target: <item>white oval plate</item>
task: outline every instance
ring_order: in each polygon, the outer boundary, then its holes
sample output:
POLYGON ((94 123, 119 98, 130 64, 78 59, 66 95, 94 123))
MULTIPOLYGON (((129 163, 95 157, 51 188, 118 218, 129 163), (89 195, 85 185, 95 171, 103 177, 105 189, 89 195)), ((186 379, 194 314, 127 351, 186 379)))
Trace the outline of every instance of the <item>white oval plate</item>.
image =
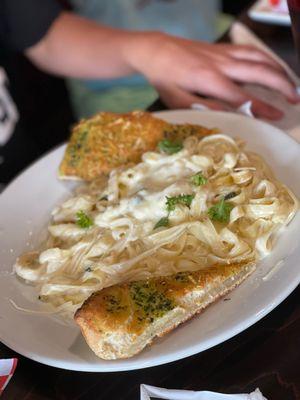
MULTIPOLYGON (((75 324, 64 325, 52 315, 31 315, 14 309, 8 299, 13 300, 20 306, 38 310, 39 304, 31 299, 36 295, 34 289, 18 281, 10 272, 16 256, 37 243, 49 220, 51 210, 63 199, 71 195, 71 185, 57 179, 57 169, 64 153, 64 146, 61 146, 34 164, 17 178, 0 196, 0 319, 0 338, 2 342, 19 353, 39 362, 60 368, 83 371, 117 371, 143 368, 171 362, 203 351, 228 339, 249 327, 268 313, 288 296, 300 282, 300 270, 299 266, 300 252, 300 212, 282 235, 272 254, 259 264, 257 271, 229 295, 230 301, 218 301, 199 316, 181 326, 152 345, 137 356, 127 360, 105 361, 96 357, 88 347, 75 324), (270 270, 269 279, 263 279, 270 270)), ((261 154, 272 167, 277 177, 285 183, 300 197, 300 146, 284 133, 268 124, 240 115, 220 112, 180 110, 157 113, 156 115, 169 121, 180 123, 197 123, 212 127, 220 127, 224 133, 246 140, 248 148, 261 154)))

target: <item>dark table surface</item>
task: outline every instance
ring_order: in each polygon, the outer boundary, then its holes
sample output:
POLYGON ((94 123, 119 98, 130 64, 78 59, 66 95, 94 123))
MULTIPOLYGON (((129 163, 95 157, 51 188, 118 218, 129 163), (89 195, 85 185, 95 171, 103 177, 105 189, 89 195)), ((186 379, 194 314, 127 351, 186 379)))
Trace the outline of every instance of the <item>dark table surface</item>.
MULTIPOLYGON (((62 370, 46 366, 30 360, 17 354, 0 343, 0 358, 18 357, 19 362, 15 375, 2 396, 2 400, 69 399, 75 400, 139 399, 139 387, 141 383, 170 388, 197 390, 212 390, 226 393, 251 392, 258 386, 269 400, 291 400, 300 399, 300 287, 298 287, 284 302, 263 319, 237 336, 213 348, 189 358, 161 366, 135 371, 111 373, 84 373, 62 370)), ((290 28, 261 24, 250 21, 245 14, 240 18, 276 52, 295 69, 296 64, 290 28)), ((163 108, 161 102, 156 102, 151 108, 156 110, 163 108)))

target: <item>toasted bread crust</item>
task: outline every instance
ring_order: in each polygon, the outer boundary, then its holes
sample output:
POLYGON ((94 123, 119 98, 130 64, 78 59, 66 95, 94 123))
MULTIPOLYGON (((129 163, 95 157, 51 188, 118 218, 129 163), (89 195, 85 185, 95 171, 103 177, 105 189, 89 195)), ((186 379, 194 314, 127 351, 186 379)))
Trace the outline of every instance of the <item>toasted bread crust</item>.
MULTIPOLYGON (((174 329, 179 325, 203 311, 206 307, 231 291, 256 269, 254 264, 234 264, 236 265, 218 266, 194 272, 183 273, 188 280, 180 281, 176 278, 178 274, 168 277, 156 278, 146 281, 113 286, 105 289, 92 295, 75 314, 75 319, 81 330, 88 344, 98 357, 106 359, 128 358, 140 352, 146 345, 150 345, 156 337, 161 337, 174 329), (133 285, 144 285, 147 283, 154 293, 161 293, 172 302, 167 311, 153 317, 144 313, 140 306, 135 304, 134 296, 132 292, 133 285), (108 301, 112 296, 121 301, 116 303, 120 309, 111 310, 108 301)), ((155 315, 155 306, 150 309, 155 315)))
POLYGON ((133 163, 139 162, 143 153, 155 149, 159 141, 163 138, 173 138, 177 140, 182 140, 191 135, 206 135, 217 132, 200 126, 186 124, 184 125, 174 125, 166 122, 153 116, 148 112, 136 111, 131 113, 123 114, 104 112, 98 114, 91 118, 82 120, 74 127, 62 161, 59 170, 59 174, 60 178, 92 180, 102 174, 106 174, 115 168, 133 163))

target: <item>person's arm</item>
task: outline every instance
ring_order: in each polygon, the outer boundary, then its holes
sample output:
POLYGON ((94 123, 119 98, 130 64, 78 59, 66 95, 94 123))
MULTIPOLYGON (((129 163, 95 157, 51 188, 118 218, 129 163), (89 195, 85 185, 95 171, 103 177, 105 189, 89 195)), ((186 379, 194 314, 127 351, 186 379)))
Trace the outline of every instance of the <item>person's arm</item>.
POLYGON ((282 112, 247 93, 239 84, 248 82, 260 84, 280 92, 291 102, 300 101, 294 85, 289 79, 283 69, 271 57, 259 50, 245 46, 211 44, 188 40, 157 32, 133 32, 106 27, 67 12, 62 12, 52 24, 46 35, 36 44, 26 50, 27 56, 39 67, 51 73, 73 77, 106 79, 120 77, 134 73, 141 73, 155 86, 164 102, 169 106, 175 108, 188 107, 193 103, 202 103, 214 109, 226 109, 226 104, 237 106, 248 100, 252 100, 254 114, 275 120, 282 116, 282 112))
POLYGON ((125 76, 136 72, 133 66, 131 66, 128 57, 128 53, 133 41, 138 40, 139 34, 112 28, 98 24, 69 12, 62 12, 59 17, 55 20, 43 39, 39 41, 36 45, 26 50, 26 54, 30 59, 33 62, 42 69, 48 72, 69 77, 83 78, 94 79, 92 78, 109 79, 125 76))

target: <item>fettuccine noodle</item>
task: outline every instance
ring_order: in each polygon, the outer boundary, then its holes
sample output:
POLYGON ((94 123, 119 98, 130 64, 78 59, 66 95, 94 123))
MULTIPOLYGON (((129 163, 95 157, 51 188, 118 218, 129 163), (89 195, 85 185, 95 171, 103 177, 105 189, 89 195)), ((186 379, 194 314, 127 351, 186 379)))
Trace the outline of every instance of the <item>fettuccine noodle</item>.
POLYGON ((132 167, 113 171, 107 179, 100 179, 81 189, 76 196, 68 200, 54 210, 49 228, 49 237, 43 248, 38 251, 25 254, 18 259, 15 266, 16 273, 25 280, 36 285, 40 299, 58 308, 67 303, 71 313, 78 308, 86 298, 96 291, 108 286, 125 281, 144 279, 149 277, 167 275, 180 271, 192 271, 218 263, 227 264, 238 262, 256 261, 268 255, 274 246, 274 241, 279 230, 290 222, 298 208, 298 202, 294 194, 286 187, 275 179, 269 168, 259 156, 245 150, 242 144, 226 135, 218 134, 201 139, 191 137, 185 140, 183 150, 169 156, 159 152, 148 152, 143 155, 142 162, 132 167), (212 219, 209 211, 212 206, 227 198, 230 205, 230 213, 226 222, 212 219), (172 212, 167 213, 165 199, 181 195, 192 195, 191 205, 177 204, 172 212), (85 228, 77 226, 78 211, 87 215, 94 225, 85 228), (198 173, 205 178, 205 183, 200 185, 192 184, 191 177, 198 173), (154 226, 164 217, 168 222, 158 228, 154 226))

